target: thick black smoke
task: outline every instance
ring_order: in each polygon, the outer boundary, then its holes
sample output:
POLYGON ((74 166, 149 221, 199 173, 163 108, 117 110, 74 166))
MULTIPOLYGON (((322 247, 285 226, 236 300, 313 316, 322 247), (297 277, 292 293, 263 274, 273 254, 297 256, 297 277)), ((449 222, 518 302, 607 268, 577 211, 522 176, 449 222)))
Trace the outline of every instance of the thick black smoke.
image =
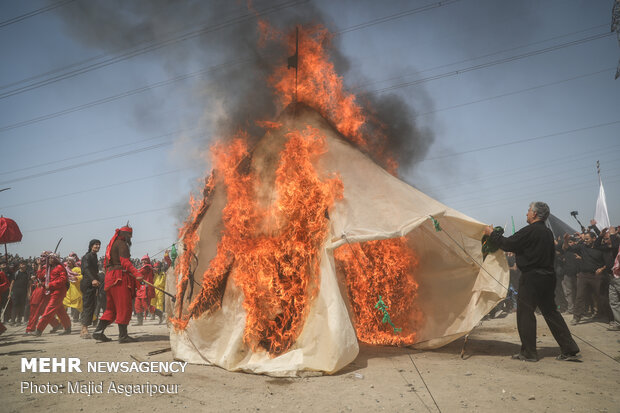
MULTIPOLYGON (((139 54, 132 59, 147 59, 166 68, 173 77, 205 68, 215 68, 205 76, 192 79, 191 90, 186 99, 181 99, 188 114, 204 113, 214 137, 228 137, 240 129, 246 130, 255 139, 265 132, 255 124, 255 120, 271 120, 277 115, 273 92, 266 81, 275 65, 286 65, 287 52, 280 42, 267 42, 265 47, 257 47, 259 17, 277 29, 286 31, 299 25, 320 23, 333 31, 337 29, 336 25, 310 1, 280 1, 258 0, 249 4, 227 0, 92 0, 74 2, 58 9, 67 31, 71 36, 85 45, 102 50, 111 55, 119 55, 132 50, 149 52, 139 54)), ((403 167, 408 167, 416 160, 424 156, 433 139, 432 134, 417 127, 413 119, 414 112, 412 107, 397 95, 375 96, 367 94, 359 101, 379 121, 369 126, 368 132, 371 136, 379 129, 388 136, 388 149, 403 167)), ((337 36, 333 42, 332 59, 338 72, 342 75, 351 68, 348 60, 339 52, 337 36)), ((137 108, 136 112, 144 114, 155 109, 151 104, 148 108, 137 108)))

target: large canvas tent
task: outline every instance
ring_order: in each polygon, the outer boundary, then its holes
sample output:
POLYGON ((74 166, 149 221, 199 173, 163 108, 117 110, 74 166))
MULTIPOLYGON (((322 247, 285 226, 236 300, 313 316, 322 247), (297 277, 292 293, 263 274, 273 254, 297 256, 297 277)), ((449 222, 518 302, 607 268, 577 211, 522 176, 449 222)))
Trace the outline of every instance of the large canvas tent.
MULTIPOLYGON (((249 168, 259 176, 264 187, 260 192, 273 198, 273 173, 288 132, 313 127, 325 136, 326 150, 316 162, 315 168, 323 175, 337 174, 343 185, 343 197, 335 202, 329 213, 329 228, 318 254, 318 288, 316 296, 312 299, 300 333, 291 347, 285 353, 276 355, 250 348, 244 341, 246 322, 243 293, 232 277, 227 278, 220 309, 190 319, 182 329, 171 329, 171 345, 174 357, 192 363, 216 365, 232 371, 242 371, 279 376, 294 376, 309 372, 334 373, 355 359, 359 350, 350 298, 334 258, 337 248, 348 248, 353 244, 404 237, 408 246, 416 252, 419 262, 416 272, 418 287, 416 303, 424 319, 417 328, 414 346, 421 349, 438 348, 468 333, 505 295, 508 282, 508 269, 504 254, 500 251, 491 254, 483 261, 480 242, 484 225, 442 204, 388 173, 358 149, 342 139, 326 120, 310 108, 290 106, 279 119, 280 126, 267 133, 254 148, 249 168), (443 230, 437 231, 430 217, 436 218, 443 230)), ((216 183, 208 209, 201 218, 197 229, 198 239, 194 252, 197 258, 194 272, 197 286, 216 254, 222 230, 222 211, 227 203, 227 192, 222 183, 216 183)), ((168 290, 175 290, 184 274, 168 276, 168 290)), ((171 317, 179 304, 167 303, 168 312, 171 317)), ((189 302, 196 297, 200 289, 196 287, 190 297, 180 300, 189 302)))

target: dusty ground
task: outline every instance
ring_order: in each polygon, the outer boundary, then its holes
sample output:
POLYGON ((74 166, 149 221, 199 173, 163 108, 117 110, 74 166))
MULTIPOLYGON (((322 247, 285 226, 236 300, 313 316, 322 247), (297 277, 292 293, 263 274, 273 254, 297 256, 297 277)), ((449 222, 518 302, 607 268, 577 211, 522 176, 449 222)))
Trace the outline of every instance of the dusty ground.
MULTIPOLYGON (((185 372, 166 377, 156 373, 20 373, 21 357, 80 357, 83 366, 88 361, 132 360, 131 355, 147 360, 171 360, 171 352, 148 356, 148 352, 169 347, 166 327, 149 320, 142 327, 130 327, 130 332, 141 339, 140 343, 120 345, 115 342, 97 344, 92 340, 82 340, 77 335, 59 336, 46 333, 41 337, 22 337, 23 328, 11 327, 0 339, 0 386, 2 390, 0 412, 81 411, 89 412, 116 411, 126 407, 133 412, 194 411, 292 411, 365 412, 369 411, 516 412, 620 412, 620 333, 607 331, 602 323, 590 323, 572 327, 572 332, 604 353, 577 339, 583 354, 583 363, 556 361, 557 347, 543 320, 539 317, 539 363, 530 363, 511 360, 509 356, 519 350, 514 314, 505 318, 487 321, 475 329, 468 340, 464 360, 460 356, 463 338, 437 351, 418 352, 413 349, 363 346, 356 361, 334 376, 283 379, 229 372, 216 367, 188 365, 185 372), (178 394, 172 395, 74 394, 33 394, 20 392, 21 381, 31 381, 37 384, 61 384, 75 380, 104 382, 104 390, 112 380, 118 384, 178 384, 178 394)), ((116 326, 109 329, 109 336, 116 339, 116 326)))

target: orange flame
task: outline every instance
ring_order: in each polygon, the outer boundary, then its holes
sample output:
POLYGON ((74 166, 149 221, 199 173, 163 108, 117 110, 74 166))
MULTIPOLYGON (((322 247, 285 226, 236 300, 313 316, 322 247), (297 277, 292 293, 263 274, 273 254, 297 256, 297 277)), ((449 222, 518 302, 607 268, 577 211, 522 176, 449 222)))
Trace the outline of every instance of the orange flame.
MULTIPOLYGON (((266 209, 261 208, 256 199, 257 176, 240 172, 238 166, 248 153, 243 140, 237 139, 229 147, 215 146, 215 170, 224 171, 223 178, 227 190, 228 202, 223 212, 224 230, 216 254, 203 277, 202 291, 191 304, 186 316, 179 312, 173 322, 176 327, 183 329, 191 317, 195 318, 206 312, 214 311, 220 307, 226 280, 230 274, 243 292, 246 321, 244 340, 254 351, 263 348, 273 355, 281 354, 290 348, 301 331, 310 303, 318 291, 319 252, 327 234, 328 212, 335 200, 342 196, 342 184, 336 176, 322 182, 313 166, 313 162, 325 151, 325 140, 319 131, 310 127, 302 132, 296 131, 290 132, 276 172, 275 189, 277 196, 275 204, 266 209), (271 229, 265 224, 271 216, 275 217, 275 228, 271 229)), ((188 254, 184 253, 180 259, 185 260, 188 254)))
POLYGON ((418 260, 414 253, 408 246, 405 238, 371 241, 360 244, 347 244, 337 249, 334 254, 338 271, 345 275, 357 336, 361 341, 372 344, 409 345, 416 341, 416 333, 424 319, 416 304, 418 285, 415 279, 415 271, 418 265, 418 260), (382 323, 383 313, 374 307, 380 296, 387 305, 390 317, 396 328, 402 328, 402 332, 397 332, 387 323, 382 323))
POLYGON ((274 34, 275 30, 265 23, 261 21, 260 30, 264 41, 286 38, 289 54, 294 55, 298 43, 297 71, 288 69, 285 65, 276 68, 269 80, 277 93, 280 107, 283 108, 294 102, 302 102, 318 111, 325 119, 329 120, 340 134, 363 151, 370 153, 385 166, 388 171, 395 175, 398 168, 398 162, 386 153, 386 137, 382 127, 372 132, 372 136, 368 136, 363 129, 371 118, 378 126, 382 124, 371 114, 365 113, 363 108, 357 103, 356 96, 346 91, 343 85, 342 77, 338 75, 328 55, 329 48, 332 36, 325 27, 319 25, 311 27, 300 27, 298 37, 294 31, 286 36, 274 34))
MULTIPOLYGON (((288 140, 281 152, 274 182, 259 183, 258 174, 251 169, 251 153, 246 144, 248 137, 240 132, 229 144, 217 143, 212 149, 215 172, 206 183, 202 202, 191 200, 192 212, 180 232, 185 247, 175 271, 182 276, 178 284, 177 303, 173 325, 178 329, 185 329, 189 320, 220 309, 229 277, 243 293, 246 318, 244 341, 254 352, 263 349, 276 356, 289 350, 302 330, 311 302, 318 292, 320 251, 328 233, 329 211, 335 202, 343 196, 343 185, 338 177, 320 177, 313 164, 326 150, 325 137, 316 129, 308 127, 304 131, 291 130, 286 135, 288 140), (192 257, 199 240, 198 227, 211 203, 210 197, 216 187, 226 189, 227 204, 222 212, 223 228, 216 254, 202 278, 202 288, 184 312, 183 302, 190 279, 192 257), (258 200, 260 185, 272 185, 276 198, 272 205, 263 206, 258 200)), ((337 269, 345 274, 358 339, 369 343, 406 345, 414 342, 423 317, 416 305, 417 289, 415 274, 418 262, 415 254, 403 238, 343 246, 335 251, 337 269), (382 314, 374 306, 382 295, 394 324, 404 330, 397 335, 388 324, 382 324, 382 314)), ((302 102, 318 111, 344 137, 364 151, 373 153, 393 174, 399 165, 384 152, 385 139, 380 130, 369 137, 364 131, 369 119, 353 95, 345 91, 342 80, 329 60, 327 51, 331 36, 324 27, 300 28, 297 73, 283 65, 275 69, 269 80, 277 93, 279 105, 283 108, 292 103, 302 102)), ((286 40, 291 55, 295 52, 295 34, 283 35, 261 20, 259 27, 263 35, 259 42, 286 40)), ((268 129, 282 128, 282 123, 262 120, 256 123, 268 129)))

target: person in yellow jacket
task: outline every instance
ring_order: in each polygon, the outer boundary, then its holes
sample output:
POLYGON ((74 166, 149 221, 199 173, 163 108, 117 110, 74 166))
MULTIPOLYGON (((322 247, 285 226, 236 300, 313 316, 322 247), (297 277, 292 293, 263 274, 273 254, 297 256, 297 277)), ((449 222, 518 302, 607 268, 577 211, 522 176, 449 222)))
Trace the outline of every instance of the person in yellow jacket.
MULTIPOLYGON (((164 302, 164 294, 162 291, 155 289, 155 297, 151 299, 150 305, 156 308, 155 309, 154 315, 157 315, 159 318, 159 323, 161 324, 163 320, 164 302)), ((165 289, 166 280, 166 276, 164 271, 162 271, 162 267, 161 262, 155 262, 154 267, 154 285, 159 288, 165 289)))
POLYGON ((79 316, 83 309, 82 294, 80 287, 80 282, 82 278, 81 269, 80 267, 76 265, 76 261, 74 257, 71 256, 66 259, 65 268, 67 271, 69 283, 69 288, 63 301, 63 305, 67 308, 71 308, 71 313, 73 321, 75 322, 79 321, 79 316))

